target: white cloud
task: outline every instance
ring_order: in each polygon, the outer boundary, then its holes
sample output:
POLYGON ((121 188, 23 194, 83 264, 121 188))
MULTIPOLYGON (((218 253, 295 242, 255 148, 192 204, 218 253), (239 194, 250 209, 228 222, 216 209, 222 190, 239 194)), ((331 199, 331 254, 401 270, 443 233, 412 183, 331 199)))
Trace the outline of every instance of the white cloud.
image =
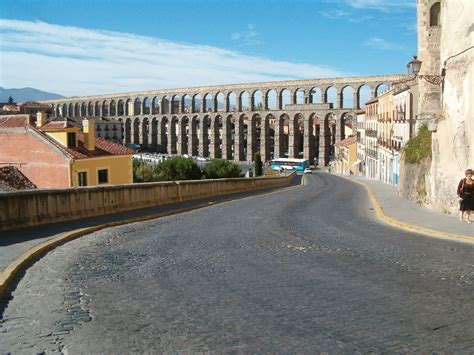
POLYGON ((332 19, 336 19, 345 18, 351 15, 348 12, 340 10, 332 10, 330 11, 319 11, 320 14, 325 17, 332 19))
POLYGON ((240 32, 235 32, 231 34, 231 39, 235 41, 238 41, 240 45, 249 46, 262 44, 263 42, 256 37, 258 37, 258 33, 256 30, 256 26, 253 24, 248 24, 247 26, 247 30, 240 32))
POLYGON ((410 8, 416 8, 416 0, 345 0, 346 4, 354 8, 361 9, 367 9, 378 10, 386 12, 403 9, 410 8))
POLYGON ((155 38, 123 33, 63 26, 39 22, 0 19, 0 84, 4 87, 22 87, 29 86, 69 96, 74 96, 193 86, 278 80, 303 79, 342 76, 347 74, 336 70, 308 64, 277 61, 265 58, 248 56, 237 52, 214 47, 173 42, 155 38))
POLYGON ((366 46, 371 47, 378 49, 385 50, 402 50, 406 49, 404 47, 381 38, 377 37, 373 37, 364 42, 365 47, 366 46))

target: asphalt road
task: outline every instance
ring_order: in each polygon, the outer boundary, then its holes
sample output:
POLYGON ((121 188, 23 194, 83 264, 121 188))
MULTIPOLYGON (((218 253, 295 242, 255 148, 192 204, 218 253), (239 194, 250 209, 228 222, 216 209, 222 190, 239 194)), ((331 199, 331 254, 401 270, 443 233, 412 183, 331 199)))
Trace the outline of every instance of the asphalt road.
POLYGON ((436 239, 395 229, 379 223, 375 218, 364 188, 338 177, 319 172, 307 177, 306 186, 231 202, 160 219, 107 229, 71 242, 49 253, 29 269, 18 285, 0 323, 0 348, 3 352, 26 353, 66 350, 70 353, 217 352, 272 352, 311 353, 322 351, 333 353, 376 352, 474 352, 474 246, 436 239))

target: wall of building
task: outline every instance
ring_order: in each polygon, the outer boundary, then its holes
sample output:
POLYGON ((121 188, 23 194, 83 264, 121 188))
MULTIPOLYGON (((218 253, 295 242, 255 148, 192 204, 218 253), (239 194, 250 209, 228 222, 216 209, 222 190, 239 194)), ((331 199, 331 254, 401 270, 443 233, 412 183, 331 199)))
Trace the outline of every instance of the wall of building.
POLYGON ((133 177, 132 156, 106 156, 98 158, 84 159, 75 160, 72 165, 71 174, 72 187, 80 186, 78 184, 78 172, 87 172, 87 186, 94 186, 99 184, 98 179, 98 170, 103 169, 108 169, 109 184, 113 185, 124 184, 129 184, 133 183, 133 177))
POLYGON ((293 179, 295 174, 286 177, 225 179, 133 184, 129 185, 89 187, 69 189, 29 191, 9 193, 5 193, 0 200, 0 230, 7 230, 96 216, 155 206, 220 195, 288 185, 293 179))
POLYGON ((0 166, 11 165, 16 167, 31 181, 39 188, 63 188, 69 186, 69 162, 65 156, 49 144, 33 136, 34 133, 29 134, 23 128, 23 131, 9 132, 0 132, 0 166))
POLYGON ((433 134, 432 139, 433 158, 431 164, 431 188, 429 204, 437 210, 454 213, 458 208, 456 197, 456 189, 458 181, 464 176, 464 171, 468 168, 474 168, 474 49, 470 49, 463 54, 450 58, 474 45, 474 31, 473 27, 474 11, 474 1, 470 0, 441 1, 441 27, 440 56, 442 63, 445 61, 446 74, 442 96, 442 115, 437 124, 436 130, 433 134))

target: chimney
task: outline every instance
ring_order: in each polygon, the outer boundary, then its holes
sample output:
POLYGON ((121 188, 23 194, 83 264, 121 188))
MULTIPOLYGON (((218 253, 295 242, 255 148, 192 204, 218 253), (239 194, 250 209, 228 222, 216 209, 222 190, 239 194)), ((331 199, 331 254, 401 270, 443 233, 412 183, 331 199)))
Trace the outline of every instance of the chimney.
POLYGON ((43 126, 46 123, 47 117, 46 113, 40 111, 36 113, 36 126, 39 127, 43 126))
POLYGON ((86 149, 90 150, 94 150, 95 148, 95 121, 92 117, 88 119, 84 119, 83 122, 83 127, 84 145, 86 149))

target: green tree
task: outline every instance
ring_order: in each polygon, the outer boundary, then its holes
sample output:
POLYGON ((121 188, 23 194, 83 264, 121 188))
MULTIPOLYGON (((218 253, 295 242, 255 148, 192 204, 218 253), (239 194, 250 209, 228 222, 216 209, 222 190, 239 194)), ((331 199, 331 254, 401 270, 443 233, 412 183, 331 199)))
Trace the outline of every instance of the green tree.
POLYGON ((262 176, 263 174, 263 165, 260 153, 257 152, 254 157, 255 167, 255 175, 258 176, 262 176))
POLYGON ((200 169, 196 163, 190 158, 178 157, 173 158, 165 161, 156 166, 154 170, 156 181, 192 180, 201 179, 202 174, 200 169))
POLYGON ((13 104, 14 102, 14 100, 12 96, 9 96, 8 100, 8 104, 13 104))
POLYGON ((151 166, 145 162, 140 160, 135 160, 134 158, 133 163, 133 180, 135 183, 146 182, 151 182, 155 181, 155 178, 153 170, 151 166))
POLYGON ((236 164, 232 162, 226 160, 220 159, 214 159, 206 165, 203 170, 204 176, 209 179, 230 178, 235 178, 241 176, 241 171, 240 167, 236 164))

